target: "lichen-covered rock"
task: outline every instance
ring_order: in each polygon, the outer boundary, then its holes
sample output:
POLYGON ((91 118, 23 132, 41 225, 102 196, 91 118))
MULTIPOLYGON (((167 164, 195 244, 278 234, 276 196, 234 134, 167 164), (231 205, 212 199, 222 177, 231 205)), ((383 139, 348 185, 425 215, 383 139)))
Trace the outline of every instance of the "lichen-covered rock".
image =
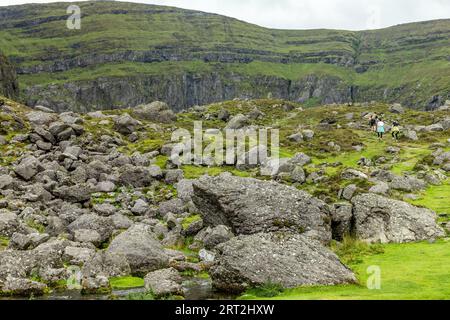
POLYGON ((184 295, 182 286, 181 285, 182 279, 180 275, 176 269, 172 268, 165 269, 154 271, 147 274, 144 279, 145 283, 145 289, 152 292, 156 297, 161 297, 169 295, 184 295))
POLYGON ((81 230, 90 230, 97 233, 100 236, 99 241, 102 242, 108 240, 111 235, 114 228, 111 218, 99 216, 94 214, 83 214, 70 224, 67 228, 70 232, 74 233, 81 230))
POLYGON ((93 210, 98 214, 102 216, 110 216, 116 213, 118 210, 114 205, 107 203, 103 203, 101 204, 96 204, 93 206, 93 210))
POLYGON ((114 129, 118 131, 120 133, 127 135, 132 133, 136 131, 136 127, 141 123, 135 119, 128 114, 126 113, 114 119, 114 129))
POLYGON ((133 110, 133 114, 137 119, 147 120, 160 123, 170 123, 176 120, 176 116, 170 108, 165 102, 156 101, 149 104, 136 106, 133 110))
POLYGON ((82 278, 81 284, 82 288, 81 290, 82 294, 103 294, 110 293, 112 289, 110 285, 109 280, 106 276, 101 275, 97 275, 95 276, 82 278))
POLYGON ((39 171, 43 170, 42 166, 39 160, 37 159, 33 156, 29 156, 21 160, 21 162, 15 167, 14 168, 15 173, 21 177, 25 180, 29 180, 35 176, 39 171))
POLYGON ((90 200, 93 189, 90 185, 82 183, 83 184, 78 184, 70 186, 63 186, 56 189, 53 192, 54 195, 62 199, 67 201, 76 203, 77 202, 84 202, 90 200))
POLYGON ((6 189, 12 185, 14 180, 10 175, 0 175, 0 190, 5 189, 6 189))
POLYGON ((119 177, 119 181, 121 185, 127 186, 131 186, 136 188, 149 186, 154 180, 151 175, 149 170, 144 167, 139 167, 131 165, 125 165, 122 169, 119 177))
POLYGON ((16 214, 5 209, 0 209, 0 236, 7 237, 11 237, 15 232, 20 230, 21 225, 19 220, 16 214))
MULTIPOLYGON (((108 278, 112 277, 125 276, 131 274, 131 269, 125 256, 121 254, 113 253, 106 251, 100 251, 92 253, 87 251, 83 253, 82 258, 87 259, 82 268, 81 272, 84 278, 94 278, 97 276, 104 276, 108 278)), ((80 257, 80 251, 77 252, 78 260, 80 257)), ((73 248, 71 251, 73 256, 73 248)))
POLYGON ((268 182, 250 178, 236 177, 226 173, 216 177, 205 176, 194 182, 194 192, 193 201, 200 212, 205 224, 210 226, 227 225, 234 234, 252 234, 262 232, 289 229, 298 233, 303 233, 326 242, 331 239, 331 232, 328 206, 323 202, 300 190, 273 182, 268 182))
POLYGON ((126 231, 115 237, 106 251, 110 253, 124 255, 131 268, 131 273, 142 276, 152 271, 167 267, 169 262, 169 258, 162 246, 157 240, 155 235, 151 230, 150 226, 142 224, 137 224, 126 231))
POLYGON ((91 259, 95 254, 95 249, 90 248, 76 247, 69 246, 65 248, 64 252, 63 259, 68 262, 72 265, 82 265, 84 264, 91 259))
POLYGON ((32 295, 39 296, 45 294, 48 290, 47 285, 39 282, 28 279, 18 278, 12 277, 8 277, 5 282, 0 292, 4 294, 19 296, 25 296, 27 297, 32 295))
POLYGON ((227 124, 226 129, 234 130, 241 129, 243 128, 249 124, 249 119, 245 115, 239 114, 231 118, 227 124))
POLYGON ((436 220, 437 216, 433 211, 423 208, 419 208, 404 202, 387 198, 374 194, 363 194, 352 198, 354 219, 353 233, 359 238, 371 242, 375 242, 390 243, 388 242, 400 243, 432 239, 439 237, 444 236, 443 230, 437 225, 436 220))
POLYGON ((397 103, 396 103, 392 105, 389 109, 390 112, 396 114, 403 114, 405 111, 401 104, 397 103))
POLYGON ((203 241, 206 249, 212 249, 221 243, 225 242, 229 240, 233 237, 234 237, 233 233, 230 231, 228 227, 221 225, 219 225, 209 230, 209 231, 204 238, 203 241))
POLYGON ((263 285, 269 283, 276 283, 288 288, 311 285, 333 285, 357 282, 354 274, 340 262, 337 256, 319 242, 302 235, 287 233, 278 232, 274 233, 262 233, 236 237, 216 247, 218 254, 213 265, 209 271, 215 288, 229 292, 241 292, 250 287, 263 285))

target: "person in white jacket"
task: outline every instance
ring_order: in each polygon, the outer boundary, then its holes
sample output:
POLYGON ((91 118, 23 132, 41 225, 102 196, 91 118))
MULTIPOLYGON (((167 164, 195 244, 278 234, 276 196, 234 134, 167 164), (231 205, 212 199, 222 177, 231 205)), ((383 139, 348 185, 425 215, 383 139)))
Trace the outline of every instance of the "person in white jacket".
POLYGON ((381 118, 380 118, 377 123, 377 134, 379 138, 379 139, 383 139, 383 136, 385 132, 385 124, 381 118))

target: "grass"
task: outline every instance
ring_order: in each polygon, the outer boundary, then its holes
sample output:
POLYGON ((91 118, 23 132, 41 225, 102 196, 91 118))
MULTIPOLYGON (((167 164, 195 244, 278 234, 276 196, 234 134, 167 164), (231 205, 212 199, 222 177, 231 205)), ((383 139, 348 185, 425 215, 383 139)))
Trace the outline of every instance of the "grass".
POLYGON ((194 215, 192 215, 183 219, 182 224, 183 229, 187 229, 189 226, 191 224, 197 221, 201 220, 201 216, 198 214, 194 215))
POLYGON ((9 238, 1 236, 0 237, 0 251, 2 251, 4 250, 8 247, 9 243, 9 238))
POLYGON ((154 294, 151 292, 144 292, 140 293, 140 292, 138 293, 130 293, 126 296, 126 300, 155 300, 154 294))
POLYGON ((109 279, 110 283, 111 286, 113 290, 118 290, 134 288, 143 287, 144 285, 144 279, 136 277, 128 276, 124 276, 122 277, 114 277, 109 279))
POLYGON ((277 296, 281 294, 284 290, 283 286, 280 284, 269 282, 265 284, 258 287, 247 290, 245 295, 251 296, 255 296, 263 298, 272 298, 277 296))
POLYGON ((425 147, 420 147, 416 145, 409 145, 411 146, 402 145, 402 150, 399 161, 393 166, 392 171, 394 173, 400 175, 407 171, 412 171, 420 159, 425 157, 430 154, 431 154, 431 150, 425 147))
POLYGON ((44 233, 45 231, 45 226, 40 223, 33 220, 27 220, 26 222, 29 227, 34 229, 40 233, 44 233))
POLYGON ((187 270, 179 273, 185 277, 192 277, 204 279, 210 279, 210 275, 205 271, 195 272, 197 271, 191 270, 187 270))
POLYGON ((433 186, 429 186, 425 191, 420 194, 420 198, 416 200, 411 200, 410 202, 415 205, 425 207, 430 209, 438 213, 446 214, 450 216, 450 203, 449 199, 450 193, 450 179, 448 179, 441 184, 443 185, 433 186))
POLYGON ((383 245, 377 244, 369 244, 362 241, 357 240, 349 236, 345 236, 342 242, 333 242, 331 246, 332 250, 339 256, 342 262, 346 265, 352 265, 364 262, 362 261, 363 257, 378 254, 384 253, 383 245))
MULTIPOLYGON (((305 287, 286 290, 272 299, 293 300, 391 300, 397 299, 406 300, 450 299, 450 278, 448 274, 448 266, 450 262, 450 241, 441 240, 432 244, 426 242, 403 244, 393 244, 383 245, 383 253, 367 255, 363 254, 356 264, 350 265, 358 277, 359 285, 345 285, 326 287, 305 287), (365 284, 370 276, 367 272, 370 266, 378 266, 381 270, 381 290, 369 290, 365 284)), ((240 297, 244 299, 268 299, 250 293, 240 297)))

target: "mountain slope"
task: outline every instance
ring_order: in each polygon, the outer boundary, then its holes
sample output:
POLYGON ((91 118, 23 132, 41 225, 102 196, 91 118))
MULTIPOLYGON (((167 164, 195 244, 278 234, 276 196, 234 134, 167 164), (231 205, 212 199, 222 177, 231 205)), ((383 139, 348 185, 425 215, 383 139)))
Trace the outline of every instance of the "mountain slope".
POLYGON ((80 30, 66 29, 67 3, 40 4, 0 7, 0 46, 16 66, 22 86, 22 97, 29 104, 44 104, 61 111, 71 109, 79 111, 126 107, 157 99, 166 101, 177 110, 190 106, 241 97, 253 98, 271 96, 310 104, 372 100, 399 101, 416 108, 437 107, 450 95, 450 19, 403 25, 380 30, 358 32, 327 30, 272 30, 218 15, 160 6, 115 2, 80 2, 82 25, 80 30))

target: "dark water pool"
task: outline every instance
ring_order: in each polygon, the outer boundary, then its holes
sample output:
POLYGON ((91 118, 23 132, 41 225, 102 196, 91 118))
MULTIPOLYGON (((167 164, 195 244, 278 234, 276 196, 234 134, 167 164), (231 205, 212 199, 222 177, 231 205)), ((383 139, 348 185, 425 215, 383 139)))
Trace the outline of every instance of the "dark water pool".
MULTIPOLYGON (((237 298, 234 296, 225 294, 214 291, 210 279, 198 278, 185 278, 183 282, 183 286, 185 293, 185 300, 206 300, 210 299, 217 300, 227 300, 237 298)), ((111 294, 88 295, 82 295, 78 290, 65 290, 67 291, 53 292, 48 295, 34 297, 30 299, 41 300, 108 300, 111 298, 111 294)), ((142 287, 136 288, 120 290, 113 290, 112 295, 120 299, 127 299, 128 294, 137 293, 141 293, 145 292, 145 288, 142 287)), ((0 300, 27 300, 30 298, 12 297, 0 297, 0 300)))

